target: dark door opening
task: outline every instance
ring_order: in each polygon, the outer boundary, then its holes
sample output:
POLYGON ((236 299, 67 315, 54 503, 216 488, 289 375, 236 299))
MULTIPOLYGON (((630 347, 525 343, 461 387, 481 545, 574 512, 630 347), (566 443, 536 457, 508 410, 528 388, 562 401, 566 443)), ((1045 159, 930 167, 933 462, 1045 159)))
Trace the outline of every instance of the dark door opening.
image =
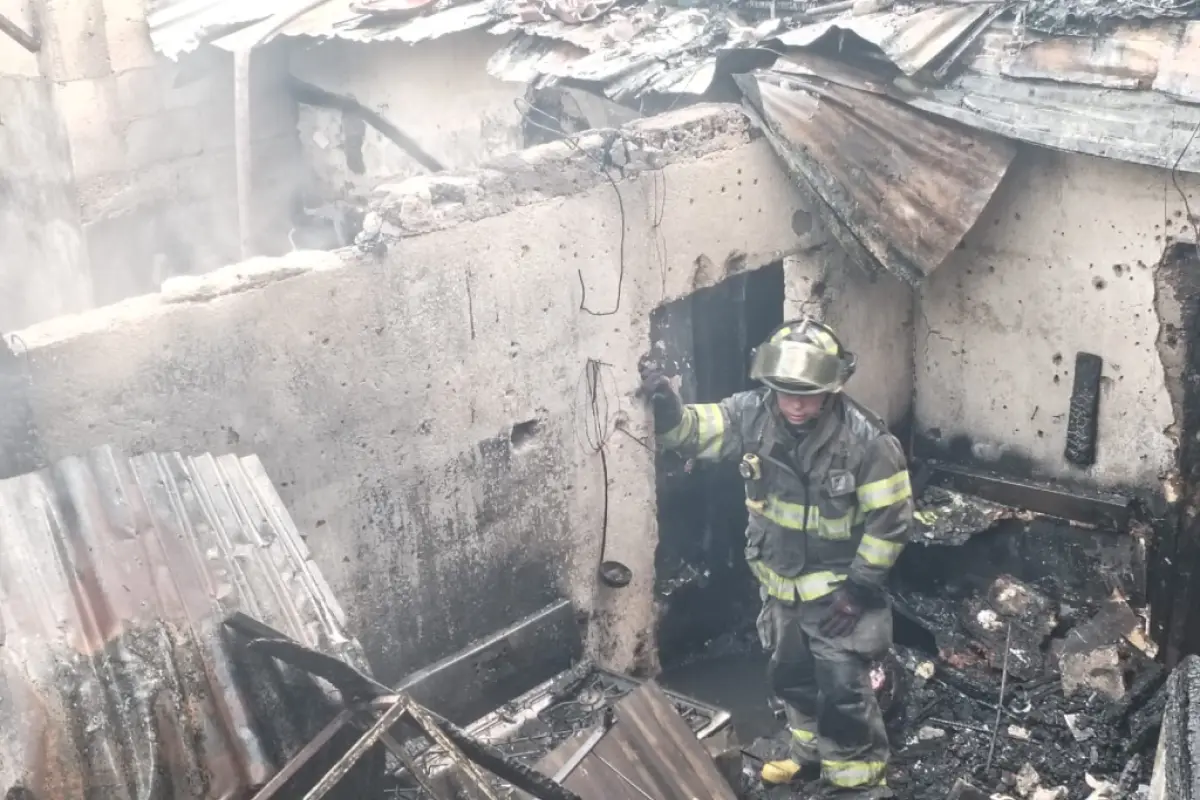
MULTIPOLYGON (((751 629, 759 607, 758 589, 743 559, 746 518, 743 490, 736 463, 689 463, 670 453, 659 455, 656 462, 659 538, 656 556, 656 593, 663 605, 658 632, 660 658, 665 667, 699 653, 714 638, 751 629)), ((744 273, 656 309, 651 317, 651 349, 653 358, 671 375, 680 375, 683 402, 716 402, 732 394, 755 387, 748 374, 750 352, 783 320, 784 277, 781 262, 759 270, 744 273)))

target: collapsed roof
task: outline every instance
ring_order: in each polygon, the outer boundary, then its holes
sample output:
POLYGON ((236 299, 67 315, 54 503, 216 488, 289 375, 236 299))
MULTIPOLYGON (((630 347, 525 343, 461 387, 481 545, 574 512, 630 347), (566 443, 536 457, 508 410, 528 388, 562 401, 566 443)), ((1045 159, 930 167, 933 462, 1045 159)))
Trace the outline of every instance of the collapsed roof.
MULTIPOLYGON (((852 258, 867 270, 885 269, 915 285, 940 265, 979 216, 1014 155, 1009 140, 1174 170, 1200 173, 1200 147, 1192 147, 1200 116, 1200 0, 1035 0, 992 2, 741 0, 712 8, 607 0, 328 0, 282 27, 280 35, 412 43, 476 28, 511 37, 488 62, 492 76, 539 86, 558 84, 581 87, 634 108, 656 108, 729 90, 732 76, 803 191, 852 258)), ((275 0, 249 4, 210 0, 190 13, 180 0, 163 0, 149 18, 156 47, 171 56, 187 50, 207 36, 218 46, 234 50, 249 46, 274 28, 275 0)))

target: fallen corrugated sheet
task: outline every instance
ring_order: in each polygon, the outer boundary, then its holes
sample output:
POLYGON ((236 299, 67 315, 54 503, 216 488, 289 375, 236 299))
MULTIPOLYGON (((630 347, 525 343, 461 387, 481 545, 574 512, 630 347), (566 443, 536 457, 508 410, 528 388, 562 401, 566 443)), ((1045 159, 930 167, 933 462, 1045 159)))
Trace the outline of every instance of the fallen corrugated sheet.
POLYGON ((1007 18, 980 17, 987 30, 968 25, 904 28, 917 15, 898 15, 889 23, 884 14, 861 18, 872 22, 840 20, 783 34, 778 41, 792 45, 814 46, 831 28, 848 30, 878 48, 898 71, 917 78, 898 77, 850 52, 838 61, 814 68, 816 74, 839 83, 850 60, 889 88, 888 93, 917 108, 973 128, 1048 147, 1166 168, 1200 172, 1200 148, 1187 148, 1200 119, 1200 23, 1164 21, 1151 25, 1121 25, 1106 33, 1083 37, 1040 34, 1007 18), (921 30, 922 36, 881 35, 888 30, 921 30), (958 31, 958 38, 932 35, 936 30, 958 31), (931 76, 928 68, 939 65, 931 76))
POLYGON ((288 0, 253 0, 247 3, 240 0, 160 0, 149 7, 147 17, 151 42, 157 51, 172 59, 193 51, 205 42, 251 23, 265 19, 289 6, 288 0))
POLYGON ((633 691, 615 706, 615 724, 606 730, 585 731, 566 742, 538 762, 537 769, 547 775, 561 776, 562 785, 578 794, 584 800, 642 800, 649 797, 658 800, 734 800, 734 793, 697 737, 675 710, 671 701, 654 682, 648 682, 633 691))
POLYGON ((1052 33, 1077 34, 1093 32, 1097 26, 1120 20, 1150 20, 1193 17, 1200 13, 1200 1, 1196 0, 1023 0, 1026 24, 1036 29, 1052 33))
POLYGON ((262 663, 243 651, 222 624, 229 613, 240 610, 307 644, 366 668, 361 649, 345 632, 343 616, 257 458, 145 454, 131 458, 104 447, 44 470, 0 482, 0 618, 3 622, 3 684, 0 695, 0 792, 38 800, 69 798, 164 800, 171 798, 240 798, 266 780, 334 714, 322 689, 300 673, 262 663))
POLYGON ((807 69, 781 59, 775 67, 737 78, 749 105, 763 118, 771 140, 802 188, 820 200, 813 206, 849 254, 868 270, 881 266, 915 285, 942 263, 979 216, 1012 161, 1015 149, 1002 140, 929 118, 886 97, 803 74, 807 69))

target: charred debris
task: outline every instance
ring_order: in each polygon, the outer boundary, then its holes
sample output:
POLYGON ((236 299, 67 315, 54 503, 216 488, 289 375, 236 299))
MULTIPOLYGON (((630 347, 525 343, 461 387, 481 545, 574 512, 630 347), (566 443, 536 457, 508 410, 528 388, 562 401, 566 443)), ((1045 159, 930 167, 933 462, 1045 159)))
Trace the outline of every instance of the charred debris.
MULTIPOLYGON (((889 783, 897 797, 930 800, 943 798, 1037 800, 1110 800, 1151 796, 1156 746, 1171 692, 1145 613, 1144 530, 1125 497, 1076 494, 957 468, 936 467, 914 477, 921 483, 915 537, 892 578, 896 647, 876 672, 876 686, 894 748, 889 783)), ((771 759, 786 750, 786 738, 759 739, 748 748, 756 759, 771 759)), ((750 768, 743 774, 748 798, 788 797, 786 793, 756 789, 750 768)))
MULTIPOLYGON (((744 707, 731 710, 596 666, 586 659, 576 610, 564 599, 391 687, 377 682, 259 460, 232 456, 125 455, 103 449, 0 482, 0 509, 17 524, 0 527, 0 566, 11 594, 5 648, 26 654, 25 667, 6 670, 3 709, 15 723, 0 740, 0 774, 9 797, 169 798, 534 798, 538 800, 667 800, 795 797, 786 789, 765 790, 756 778, 759 764, 786 748, 786 735, 739 742, 734 726, 744 707), (45 626, 45 608, 58 609, 56 625, 45 626), (151 585, 148 573, 170 578, 151 585)), ((1021 800, 1191 798, 1196 753, 1193 699, 1200 690, 1200 667, 1188 658, 1171 673, 1158 657, 1146 620, 1145 529, 1127 498, 1078 494, 951 467, 918 470, 918 529, 894 576, 895 649, 873 672, 895 748, 889 784, 901 799, 1006 798, 1021 800)), ((722 637, 726 651, 757 648, 735 628, 722 637)))

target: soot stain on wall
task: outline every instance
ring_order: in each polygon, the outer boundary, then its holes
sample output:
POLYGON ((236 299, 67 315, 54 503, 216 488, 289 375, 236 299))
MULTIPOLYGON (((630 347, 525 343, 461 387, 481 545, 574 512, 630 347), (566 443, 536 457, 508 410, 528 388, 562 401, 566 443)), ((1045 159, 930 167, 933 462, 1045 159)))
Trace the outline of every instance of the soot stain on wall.
POLYGON ((359 635, 379 679, 391 683, 565 596, 566 570, 571 558, 567 508, 562 493, 545 491, 568 470, 556 448, 513 448, 508 431, 480 442, 475 450, 460 455, 435 474, 417 475, 404 486, 364 485, 359 498, 367 512, 359 525, 359 563, 376 565, 364 573, 353 607, 374 609, 359 635), (371 537, 370 531, 383 531, 382 540, 371 537), (421 572, 414 581, 410 576, 417 564, 421 572))

